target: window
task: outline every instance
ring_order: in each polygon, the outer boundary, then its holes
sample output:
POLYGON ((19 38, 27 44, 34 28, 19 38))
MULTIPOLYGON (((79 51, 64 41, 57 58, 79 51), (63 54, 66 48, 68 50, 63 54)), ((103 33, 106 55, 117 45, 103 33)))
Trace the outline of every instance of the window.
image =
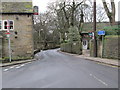
POLYGON ((0 21, 0 31, 2 28, 2 21, 0 21))
POLYGON ((7 21, 4 21, 4 25, 3 23, 4 26, 4 29, 7 29, 7 21))
POLYGON ((10 25, 10 30, 13 30, 13 21, 9 21, 10 25))
POLYGON ((3 29, 6 30, 8 29, 13 30, 14 28, 14 21, 12 20, 4 20, 3 23, 3 29))

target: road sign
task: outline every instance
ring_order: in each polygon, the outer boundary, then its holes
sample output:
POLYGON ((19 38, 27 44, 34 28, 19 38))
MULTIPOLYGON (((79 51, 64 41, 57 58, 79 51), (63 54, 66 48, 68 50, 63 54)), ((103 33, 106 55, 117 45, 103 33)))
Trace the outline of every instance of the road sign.
POLYGON ((105 35, 105 31, 101 30, 102 31, 98 31, 98 35, 105 35))
POLYGON ((89 32, 89 37, 93 37, 91 38, 94 39, 94 32, 89 32))
POLYGON ((38 15, 38 6, 34 6, 33 12, 34 10, 34 15, 38 15))
POLYGON ((7 32, 6 35, 7 33, 7 35, 11 33, 7 32))
POLYGON ((89 32, 89 36, 93 36, 93 32, 89 32))

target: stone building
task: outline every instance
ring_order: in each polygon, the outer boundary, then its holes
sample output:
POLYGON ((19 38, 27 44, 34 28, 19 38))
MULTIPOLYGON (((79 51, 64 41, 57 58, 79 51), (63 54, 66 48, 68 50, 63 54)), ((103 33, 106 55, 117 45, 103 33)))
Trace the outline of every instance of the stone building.
POLYGON ((8 28, 7 26, 9 22, 10 30, 11 47, 12 57, 14 59, 19 59, 23 58, 21 59, 31 58, 33 54, 34 49, 33 36, 33 22, 32 18, 33 14, 33 10, 32 1, 30 0, 23 0, 25 2, 21 2, 23 1, 21 0, 16 0, 20 2, 11 2, 14 0, 10 0, 6 2, 5 1, 7 0, 4 0, 2 3, 2 13, 1 11, 2 19, 0 21, 0 57, 4 58, 8 57, 8 39, 6 33, 6 32, 8 28))

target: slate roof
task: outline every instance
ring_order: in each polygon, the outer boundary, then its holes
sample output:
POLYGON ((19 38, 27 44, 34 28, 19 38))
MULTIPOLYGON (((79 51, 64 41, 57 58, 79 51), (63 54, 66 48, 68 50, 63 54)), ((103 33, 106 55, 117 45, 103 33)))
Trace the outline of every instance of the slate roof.
POLYGON ((33 13, 33 9, 32 2, 2 2, 2 13, 33 13))

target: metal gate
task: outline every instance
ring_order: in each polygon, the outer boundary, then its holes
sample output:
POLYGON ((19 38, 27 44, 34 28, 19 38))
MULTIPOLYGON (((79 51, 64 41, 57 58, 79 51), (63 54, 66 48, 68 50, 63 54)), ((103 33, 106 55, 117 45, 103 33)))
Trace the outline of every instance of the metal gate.
POLYGON ((86 50, 88 49, 88 40, 83 40, 82 45, 83 45, 83 49, 86 50))
POLYGON ((2 58, 2 38, 0 38, 0 58, 2 58))

